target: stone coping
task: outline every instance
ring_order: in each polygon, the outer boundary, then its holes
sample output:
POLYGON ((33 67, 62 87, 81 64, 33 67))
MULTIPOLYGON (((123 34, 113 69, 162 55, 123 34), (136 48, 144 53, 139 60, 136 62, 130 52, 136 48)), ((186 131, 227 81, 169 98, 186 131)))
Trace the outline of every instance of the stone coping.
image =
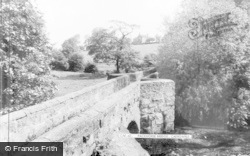
POLYGON ((103 100, 95 104, 95 105, 83 112, 79 115, 67 121, 52 129, 46 133, 34 140, 32 141, 34 142, 51 141, 57 142, 55 141, 64 141, 64 139, 70 137, 70 136, 75 134, 74 131, 78 131, 79 132, 84 130, 86 136, 94 132, 99 130, 101 128, 99 124, 99 122, 104 120, 105 116, 110 113, 115 111, 114 107, 117 107, 117 104, 120 103, 120 97, 124 97, 124 95, 126 95, 136 90, 136 87, 139 91, 139 83, 134 83, 129 86, 125 89, 121 89, 120 91, 113 94, 107 97, 103 100))
POLYGON ((84 95, 84 94, 96 89, 100 88, 106 85, 113 84, 120 80, 124 80, 123 79, 128 81, 128 83, 125 87, 130 83, 128 75, 123 75, 122 77, 118 77, 115 79, 114 79, 87 87, 81 90, 67 94, 63 96, 59 97, 43 102, 42 103, 30 106, 17 111, 11 112, 11 113, 0 116, 0 122, 1 124, 7 122, 8 120, 8 115, 12 116, 11 117, 11 120, 17 120, 25 117, 40 111, 56 106, 65 101, 73 98, 79 96, 84 95))

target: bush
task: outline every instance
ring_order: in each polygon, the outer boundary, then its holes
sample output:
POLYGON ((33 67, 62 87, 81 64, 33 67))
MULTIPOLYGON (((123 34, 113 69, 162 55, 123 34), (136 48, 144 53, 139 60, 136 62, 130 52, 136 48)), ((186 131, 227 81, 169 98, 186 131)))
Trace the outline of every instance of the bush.
POLYGON ((58 51, 59 52, 53 52, 53 56, 52 54, 53 59, 50 64, 51 68, 54 70, 60 70, 64 71, 68 70, 69 66, 67 58, 65 57, 63 53, 58 51))
POLYGON ((55 83, 50 80, 49 77, 50 69, 49 64, 51 60, 51 48, 44 31, 44 26, 41 14, 39 12, 32 4, 29 0, 13 1, 7 1, 3 0, 2 5, 6 7, 1 10, 1 16, 4 20, 8 18, 10 22, 1 23, 1 29, 0 33, 1 39, 0 49, 1 57, 1 65, 4 78, 3 84, 5 84, 3 87, 3 99, 6 101, 2 101, 4 108, 11 107, 10 111, 14 111, 13 106, 16 110, 16 106, 25 106, 37 104, 52 98, 55 92, 55 83), (7 35, 9 34, 16 34, 14 35, 7 35))
POLYGON ((68 62, 67 61, 67 60, 60 61, 56 60, 55 60, 51 62, 50 65, 53 70, 60 70, 64 71, 68 70, 69 66, 68 62))
POLYGON ((72 71, 78 71, 83 70, 85 65, 84 56, 82 54, 78 53, 73 53, 70 57, 68 61, 69 65, 69 69, 67 70, 72 71))
POLYGON ((146 67, 154 66, 156 64, 157 56, 156 54, 148 54, 150 55, 146 55, 143 59, 144 63, 146 67))
POLYGON ((84 72, 89 73, 94 73, 98 72, 98 67, 97 69, 96 65, 89 63, 88 63, 85 68, 84 72))
MULTIPOLYGON (((203 6, 207 6, 207 11, 203 7, 200 11, 197 7, 197 11, 196 17, 204 17, 208 15, 204 12, 209 12, 214 9, 210 15, 212 17, 219 12, 231 12, 229 19, 237 24, 237 31, 233 31, 229 33, 224 33, 212 38, 205 40, 199 38, 196 43, 187 36, 187 30, 191 30, 187 24, 194 14, 193 10, 188 7, 185 10, 176 21, 167 26, 170 30, 165 34, 163 44, 159 51, 158 69, 161 78, 171 79, 176 83, 175 109, 186 119, 192 124, 197 123, 213 124, 214 126, 221 121, 236 129, 246 126, 246 119, 249 112, 247 108, 250 104, 248 98, 248 94, 250 81, 249 48, 249 36, 245 34, 249 31, 249 22, 247 19, 247 11, 234 6, 234 2, 229 2, 232 7, 222 8, 220 4, 216 1, 212 2, 204 1, 203 6), (240 97, 242 96, 247 98, 245 99, 240 97), (213 116, 215 120, 211 120, 213 116)), ((194 3, 198 2, 193 0, 194 3)))
POLYGON ((4 68, 8 71, 10 71, 5 74, 10 81, 10 85, 4 92, 10 97, 9 101, 12 106, 23 105, 27 106, 37 104, 52 98, 55 92, 55 83, 47 78, 49 73, 49 67, 45 60, 48 59, 43 55, 39 54, 39 52, 34 52, 24 59, 21 59, 15 56, 11 56, 11 60, 12 60, 11 64, 8 62, 4 62, 4 68))

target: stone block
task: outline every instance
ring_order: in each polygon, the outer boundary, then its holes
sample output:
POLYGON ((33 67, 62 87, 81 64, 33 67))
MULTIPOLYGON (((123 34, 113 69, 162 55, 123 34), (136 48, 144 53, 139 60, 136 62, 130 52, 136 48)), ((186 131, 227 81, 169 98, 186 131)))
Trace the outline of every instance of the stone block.
POLYGON ((172 122, 167 124, 166 123, 165 131, 167 132, 173 130, 174 130, 174 123, 172 122))
POLYGON ((163 124, 163 117, 162 113, 156 113, 155 116, 155 120, 156 122, 155 123, 159 125, 159 124, 163 124))
POLYGON ((140 93, 141 93, 140 97, 141 103, 140 107, 142 114, 141 112, 141 117, 144 118, 148 116, 150 120, 154 123, 152 129, 153 131, 154 129, 157 134, 159 131, 159 129, 163 130, 164 126, 163 122, 165 121, 169 125, 168 129, 172 128, 171 124, 173 124, 174 120, 174 97, 175 93, 174 86, 174 82, 171 80, 163 80, 159 80, 149 81, 145 81, 141 82, 140 93), (145 104, 145 98, 146 100, 150 99, 150 103, 145 104))
POLYGON ((141 106, 144 106, 147 105, 145 106, 150 105, 151 102, 150 99, 143 98, 142 100, 141 98, 141 106))

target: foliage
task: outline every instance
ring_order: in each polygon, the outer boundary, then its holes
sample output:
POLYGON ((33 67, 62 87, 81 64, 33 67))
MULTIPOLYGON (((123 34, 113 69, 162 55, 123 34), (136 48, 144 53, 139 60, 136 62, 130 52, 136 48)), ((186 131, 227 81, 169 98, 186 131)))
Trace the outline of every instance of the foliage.
POLYGON ((121 59, 122 57, 120 64, 121 69, 124 69, 126 73, 136 70, 136 68, 138 65, 140 60, 139 59, 139 53, 130 49, 130 50, 123 52, 122 56, 121 59))
POLYGON ((152 37, 148 37, 145 41, 146 44, 154 42, 156 40, 152 37))
POLYGON ((96 65, 88 63, 85 68, 84 72, 89 73, 94 73, 98 72, 98 69, 96 65))
POLYGON ((149 54, 145 56, 143 60, 147 68, 148 67, 156 64, 157 56, 156 54, 149 54))
POLYGON ((60 70, 64 71, 68 70, 69 66, 68 61, 62 52, 58 51, 54 51, 52 54, 53 59, 50 64, 51 68, 54 70, 60 70))
POLYGON ((48 65, 44 63, 43 59, 45 59, 45 57, 38 52, 34 51, 33 54, 29 54, 26 58, 21 60, 19 57, 15 56, 11 56, 10 59, 12 63, 9 67, 8 64, 4 64, 4 67, 6 67, 6 73, 8 73, 8 77, 11 81, 10 80, 10 85, 6 90, 10 98, 10 101, 12 105, 16 105, 20 104, 27 105, 33 105, 52 98, 54 94, 54 86, 55 84, 51 81, 48 80, 45 75, 49 70, 48 65))
POLYGON ((8 84, 6 89, 4 91, 9 100, 11 105, 29 105, 36 104, 49 99, 54 95, 55 88, 55 84, 46 78, 50 70, 49 65, 50 57, 50 49, 48 45, 47 39, 44 33, 43 28, 43 22, 41 16, 38 12, 28 0, 13 1, 7 0, 3 0, 2 3, 1 14, 2 22, 0 26, 0 31, 1 39, 0 50, 3 60, 1 63, 8 80, 8 84))
POLYGON ((169 31, 164 37, 164 44, 160 50, 159 60, 158 64, 161 77, 173 79, 176 83, 176 108, 181 115, 190 121, 207 117, 212 113, 222 120, 226 119, 229 126, 237 128, 246 126, 245 120, 249 111, 249 104, 248 100, 249 80, 249 31, 247 11, 243 8, 235 7, 234 1, 226 1, 204 0, 200 1, 188 0, 183 3, 184 11, 178 16, 178 20, 173 23, 166 22, 169 31), (231 12, 230 20, 237 24, 230 33, 226 33, 214 38, 208 39, 201 38, 196 40, 189 39, 187 34, 190 29, 187 24, 189 19, 196 17, 208 18, 218 14, 231 12), (241 91, 245 98, 239 98, 241 91))
POLYGON ((88 54, 85 50, 84 52, 81 52, 81 54, 84 58, 86 64, 94 64, 94 62, 93 58, 89 55, 88 54))
MULTIPOLYGON (((116 67, 116 72, 119 73, 121 68, 126 67, 121 63, 125 64, 125 57, 126 59, 131 56, 137 56, 131 51, 130 44, 130 40, 128 39, 128 35, 132 33, 134 28, 134 26, 126 24, 127 23, 121 22, 115 22, 115 24, 112 28, 108 29, 101 28, 99 29, 95 29, 92 34, 92 35, 87 41, 87 48, 89 51, 89 55, 94 55, 94 59, 97 63, 101 61, 107 63, 115 63, 116 67)), ((134 58, 128 58, 131 60, 134 58)), ((131 63, 126 63, 129 64, 130 67, 131 63)))
POLYGON ((155 41, 158 43, 162 42, 161 41, 161 36, 157 35, 155 35, 155 41))
POLYGON ((53 53, 55 54, 54 58, 55 58, 52 64, 54 64, 54 69, 68 70, 73 71, 78 71, 84 69, 84 65, 88 63, 93 63, 93 58, 86 53, 85 52, 85 47, 81 45, 80 44, 80 35, 76 35, 64 41, 63 45, 62 43, 62 48, 61 53, 59 52, 53 53))
POLYGON ((139 34, 138 36, 133 39, 132 43, 133 45, 142 44, 142 35, 139 34))
POLYGON ((62 53, 67 57, 71 56, 69 55, 77 52, 80 52, 81 48, 80 44, 79 46, 80 42, 80 35, 76 35, 64 41, 62 45, 62 53))
POLYGON ((70 55, 68 62, 69 64, 69 71, 78 71, 83 70, 86 63, 85 62, 83 55, 79 53, 72 53, 74 54, 70 55))

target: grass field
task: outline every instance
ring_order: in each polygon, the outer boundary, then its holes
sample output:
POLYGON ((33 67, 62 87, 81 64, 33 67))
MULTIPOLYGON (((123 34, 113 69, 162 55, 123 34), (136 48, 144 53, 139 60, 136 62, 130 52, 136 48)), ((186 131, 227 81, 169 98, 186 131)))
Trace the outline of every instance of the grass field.
POLYGON ((107 80, 106 76, 100 77, 94 77, 96 76, 88 73, 77 72, 59 71, 51 71, 52 79, 56 84, 58 89, 55 94, 55 97, 57 97, 65 95, 69 93, 81 90, 86 87, 94 85, 102 82, 107 81, 107 80))
MULTIPOLYGON (((89 73, 79 72, 59 71, 51 71, 51 78, 56 84, 58 89, 55 94, 55 97, 57 97, 65 95, 72 92, 78 91, 86 87, 88 87, 102 82, 107 81, 106 75, 97 75, 89 73)), ((105 73, 108 71, 112 71, 115 70, 115 66, 111 64, 112 65, 108 65, 104 63, 98 63, 97 66, 98 70, 105 73)))

